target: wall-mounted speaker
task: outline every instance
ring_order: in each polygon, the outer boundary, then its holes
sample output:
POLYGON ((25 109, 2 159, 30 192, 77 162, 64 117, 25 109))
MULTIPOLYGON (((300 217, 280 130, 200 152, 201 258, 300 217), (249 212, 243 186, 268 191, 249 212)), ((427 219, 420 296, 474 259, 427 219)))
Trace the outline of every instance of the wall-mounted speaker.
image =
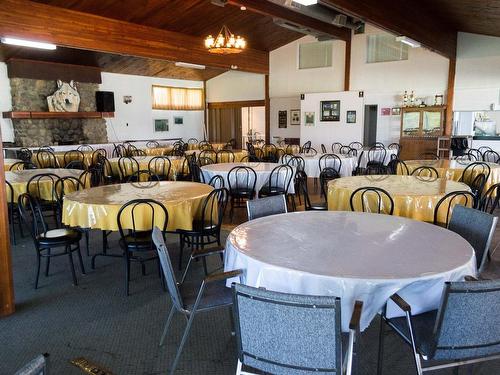
POLYGON ((115 110, 114 94, 113 92, 103 91, 96 91, 96 106, 97 112, 114 112, 115 110))

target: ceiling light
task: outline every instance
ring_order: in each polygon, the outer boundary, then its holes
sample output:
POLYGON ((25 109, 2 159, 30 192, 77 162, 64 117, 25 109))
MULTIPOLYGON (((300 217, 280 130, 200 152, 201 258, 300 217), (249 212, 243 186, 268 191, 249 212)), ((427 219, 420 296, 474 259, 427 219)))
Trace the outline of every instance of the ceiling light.
POLYGON ((54 50, 58 47, 57 46, 53 44, 33 41, 26 40, 7 37, 3 38, 1 38, 1 42, 5 44, 15 45, 19 46, 35 48, 42 49, 50 50, 54 50))
POLYGON ((295 0, 293 1, 302 5, 308 6, 317 4, 319 2, 316 0, 295 0))
POLYGON ((175 66, 187 68, 198 69, 203 70, 206 68, 205 65, 194 64, 185 62, 175 62, 175 66))
POLYGON ((233 54, 242 52, 246 46, 246 42, 244 38, 240 36, 236 36, 229 30, 227 26, 223 25, 217 36, 215 38, 211 35, 208 35, 205 39, 205 46, 210 53, 221 54, 233 54))
POLYGON ((413 48, 416 48, 421 47, 421 43, 405 36, 398 36, 397 38, 396 36, 396 41, 406 44, 413 48))
POLYGON ((240 9, 241 11, 245 11, 247 8, 245 6, 241 6, 240 9))

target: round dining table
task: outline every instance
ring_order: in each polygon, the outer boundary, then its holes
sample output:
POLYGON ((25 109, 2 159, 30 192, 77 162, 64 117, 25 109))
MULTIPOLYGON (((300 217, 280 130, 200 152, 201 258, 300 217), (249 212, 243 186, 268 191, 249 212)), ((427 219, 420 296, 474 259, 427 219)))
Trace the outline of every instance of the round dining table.
MULTIPOLYGON (((226 188, 229 188, 228 174, 231 169, 238 166, 243 166, 252 168, 256 174, 256 181, 255 190, 257 194, 263 186, 268 183, 269 177, 273 169, 281 165, 278 163, 254 162, 246 162, 242 163, 222 163, 205 165, 201 167, 202 174, 205 182, 209 182, 212 177, 219 175, 223 177, 226 188)), ((287 192, 294 195, 295 189, 294 191, 293 175, 287 192)), ((285 173, 281 174, 285 177, 285 173)))
MULTIPOLYGON (((8 158, 4 158, 4 169, 5 171, 9 171, 13 164, 19 163, 23 161, 19 159, 8 158)), ((23 169, 22 165, 19 169, 23 169)))
MULTIPOLYGON (((248 156, 248 150, 236 149, 234 150, 229 150, 233 153, 234 157, 234 162, 241 162, 241 161, 244 157, 248 156)), ((185 156, 195 155, 195 157, 198 157, 202 151, 198 149, 195 149, 191 150, 185 151, 185 156)), ((229 162, 229 157, 227 154, 223 153, 224 154, 220 154, 219 158, 220 159, 216 162, 223 163, 229 162)), ((218 151, 213 151, 214 153, 212 157, 211 158, 215 159, 216 157, 214 154, 218 151)), ((211 154, 206 154, 209 155, 211 154)))
MULTIPOLYGON (((468 242, 456 233, 434 225, 404 218, 386 215, 351 212, 298 212, 269 216, 247 222, 235 228, 228 236, 225 251, 225 270, 243 269, 241 282, 247 285, 287 293, 341 297, 342 330, 347 332, 355 300, 363 301, 360 325, 361 330, 365 329, 394 293, 398 293, 411 305, 413 315, 436 309, 439 305, 444 282, 462 280, 465 275, 476 276, 476 262, 474 250, 468 242)), ((397 309, 388 302, 388 317, 399 315, 397 309)))
MULTIPOLYGON (((191 182, 163 181, 161 182, 144 182, 107 185, 77 191, 67 194, 64 199, 62 220, 64 224, 74 227, 88 228, 114 231, 118 231, 117 214, 121 207, 128 202, 135 199, 153 199, 164 204, 168 212, 168 230, 184 229, 191 230, 194 218, 201 218, 203 202, 213 189, 210 185, 191 182)), ((136 230, 149 229, 151 225, 150 217, 147 213, 141 214, 138 210, 136 216, 142 219, 136 223, 136 230)), ((123 223, 124 229, 132 229, 132 221, 127 219, 123 223)), ((155 215, 164 216, 160 210, 156 210, 155 215)), ((139 207, 139 210, 146 210, 146 207, 139 207)))
MULTIPOLYGON (((59 168, 47 168, 43 169, 32 169, 13 171, 5 171, 5 180, 12 185, 13 191, 13 198, 16 203, 20 194, 27 193, 27 184, 32 177, 39 174, 46 174, 48 173, 57 175, 59 177, 74 177, 78 179, 83 172, 82 170, 59 168)), ((53 180, 48 178, 39 180, 40 198, 44 200, 53 200, 53 180)), ((8 201, 11 201, 8 193, 8 201)))
MULTIPOLYGON (((351 194, 357 189, 363 187, 374 187, 381 188, 388 192, 394 202, 394 215, 401 216, 427 222, 433 222, 434 218, 434 209, 436 205, 443 196, 451 192, 458 191, 470 191, 470 189, 466 184, 442 178, 419 177, 415 176, 389 175, 368 175, 366 176, 356 176, 341 178, 333 180, 328 183, 328 209, 332 211, 351 211, 350 200, 351 194)), ((373 195, 367 195, 364 199, 373 199, 373 195)), ((444 221, 445 219, 440 217, 439 219, 444 221)), ((366 204, 369 210, 370 205, 366 204)))
MULTIPOLYGON (((165 156, 170 160, 171 164, 171 168, 169 174, 169 179, 174 179, 177 173, 181 171, 184 165, 185 158, 180 156, 165 156)), ((138 162, 140 170, 148 170, 149 162, 157 156, 135 156, 134 159, 138 162)), ((119 158, 112 158, 108 159, 114 176, 118 176, 122 178, 119 166, 119 158)), ((123 163, 126 169, 126 176, 130 176, 132 173, 132 169, 133 163, 128 159, 124 159, 123 163)), ((187 162, 186 165, 187 168, 187 162)))
MULTIPOLYGON (((304 170, 308 177, 313 178, 318 178, 320 175, 320 170, 319 161, 321 157, 326 154, 319 153, 315 155, 309 154, 296 154, 296 156, 302 157, 304 161, 304 170)), ((340 176, 345 177, 352 176, 352 172, 356 167, 357 161, 357 157, 350 157, 345 155, 339 154, 334 154, 340 158, 341 165, 340 166, 340 176)), ((339 166, 338 160, 330 159, 326 159, 321 163, 323 163, 322 168, 327 167, 333 168, 337 170, 339 166)))
POLYGON ((141 149, 142 150, 149 156, 160 156, 165 155, 169 152, 173 150, 173 146, 169 144, 169 146, 149 147, 141 149))
MULTIPOLYGON (((438 159, 440 160, 409 160, 404 162, 408 168, 408 172, 411 174, 417 167, 426 166, 432 167, 437 170, 439 177, 440 177, 456 181, 459 181, 465 168, 475 161, 461 160, 438 159)), ((500 165, 495 163, 487 162, 483 162, 490 167, 490 175, 485 184, 485 191, 494 184, 500 183, 500 165)), ((406 174, 406 172, 401 165, 398 165, 397 174, 406 174)))
POLYGON ((366 168, 370 157, 372 161, 374 160, 378 161, 383 159, 383 165, 387 165, 391 159, 395 158, 398 154, 398 150, 396 149, 378 148, 370 151, 370 147, 364 147, 363 149, 357 150, 357 156, 359 160, 359 168, 366 168))

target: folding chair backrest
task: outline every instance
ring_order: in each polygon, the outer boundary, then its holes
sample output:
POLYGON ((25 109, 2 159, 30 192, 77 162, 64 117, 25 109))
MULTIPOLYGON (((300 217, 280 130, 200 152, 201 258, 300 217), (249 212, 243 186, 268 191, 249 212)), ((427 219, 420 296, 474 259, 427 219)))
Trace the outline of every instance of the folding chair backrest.
POLYGON ((239 284, 233 284, 233 303, 239 360, 244 364, 268 373, 279 374, 332 373, 341 374, 342 363, 341 356, 340 299, 335 297, 328 297, 297 295, 281 293, 254 288, 239 284))
POLYGON ((278 214, 287 213, 286 197, 281 193, 280 195, 266 197, 247 201, 247 206, 248 220, 256 219, 262 217, 278 214))
POLYGON ((481 272, 484 267, 486 256, 490 246, 497 224, 498 218, 490 214, 460 205, 454 207, 448 227, 449 229, 458 234, 468 241, 471 244, 475 251, 478 271, 481 272))
POLYGON ((500 354, 500 313, 500 280, 489 280, 485 281, 459 282, 446 283, 434 331, 436 348, 433 359, 440 360, 450 360, 490 356, 500 354))

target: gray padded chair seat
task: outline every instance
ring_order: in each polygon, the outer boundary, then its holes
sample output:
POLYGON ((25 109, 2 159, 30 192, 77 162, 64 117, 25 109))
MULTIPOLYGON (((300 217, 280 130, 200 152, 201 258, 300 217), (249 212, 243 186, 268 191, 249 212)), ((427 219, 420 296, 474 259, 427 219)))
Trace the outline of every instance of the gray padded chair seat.
MULTIPOLYGON (((233 303, 232 298, 232 289, 225 286, 226 280, 223 280, 215 282, 206 284, 203 295, 197 309, 200 310, 217 307, 225 305, 230 305, 233 303)), ((188 310, 192 310, 195 304, 199 291, 200 283, 190 282, 185 282, 179 286, 179 289, 184 306, 188 310)))
MULTIPOLYGON (((415 339, 418 351, 423 355, 427 357, 432 355, 434 352, 434 345, 433 332, 438 310, 432 310, 432 311, 417 315, 412 316, 412 320, 414 331, 415 339)), ((411 340, 406 317, 398 317, 394 318, 388 319, 388 323, 391 324, 409 343, 411 340)))

